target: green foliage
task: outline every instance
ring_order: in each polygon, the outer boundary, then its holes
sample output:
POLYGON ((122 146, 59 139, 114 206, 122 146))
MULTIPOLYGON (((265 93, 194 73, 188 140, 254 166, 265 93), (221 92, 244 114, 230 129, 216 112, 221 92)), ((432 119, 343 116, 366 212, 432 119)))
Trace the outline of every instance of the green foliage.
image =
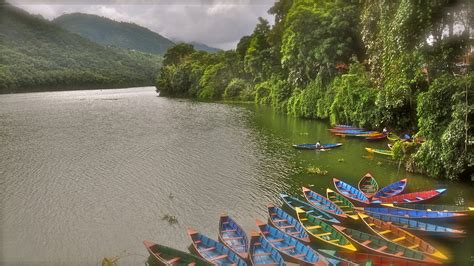
POLYGON ((165 66, 172 65, 176 65, 182 62, 195 52, 196 52, 193 47, 193 46, 189 44, 182 43, 173 46, 169 49, 166 52, 164 56, 163 65, 165 66))
POLYGON ((469 168, 472 169, 474 156, 472 149, 468 148, 469 132, 472 128, 469 123, 472 119, 474 107, 472 93, 472 86, 474 79, 474 74, 469 75, 471 76, 454 78, 449 75, 443 75, 434 81, 427 92, 420 94, 418 99, 419 103, 418 110, 420 134, 429 139, 421 147, 415 156, 416 163, 421 170, 433 176, 444 176, 450 179, 455 179, 461 177, 466 176, 469 168))
POLYGON ((244 99, 248 97, 245 94, 247 90, 248 86, 247 82, 245 80, 238 78, 233 78, 229 83, 226 88, 224 92, 224 98, 229 99, 236 99, 241 97, 242 94, 242 98, 244 99))
POLYGON ((376 108, 374 108, 377 91, 372 86, 363 65, 359 63, 353 63, 350 67, 349 73, 335 78, 332 87, 335 92, 335 96, 331 106, 331 123, 336 124, 336 123, 353 124, 362 127, 370 128, 378 125, 377 118, 378 114, 376 108))
POLYGON ((148 85, 153 84, 154 77, 158 71, 161 63, 161 56, 134 51, 129 51, 117 48, 100 46, 75 34, 70 33, 46 20, 31 15, 19 9, 3 3, 0 7, 0 40, 0 92, 18 92, 31 90, 80 88, 148 85))

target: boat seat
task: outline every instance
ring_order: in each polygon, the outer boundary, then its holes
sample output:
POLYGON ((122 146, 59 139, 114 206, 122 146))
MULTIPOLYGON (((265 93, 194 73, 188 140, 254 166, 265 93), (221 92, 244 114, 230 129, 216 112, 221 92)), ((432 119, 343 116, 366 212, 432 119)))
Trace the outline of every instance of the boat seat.
POLYGON ((339 239, 333 239, 329 240, 326 241, 333 243, 339 242, 339 239))
POLYGON ((389 233, 393 231, 390 230, 387 230, 379 232, 379 234, 383 235, 389 233))
POLYGON ((303 221, 307 221, 309 219, 305 218, 303 218, 299 220, 303 221))
POLYGON ((407 248, 414 249, 415 249, 419 247, 419 245, 417 244, 410 246, 407 248))
POLYGON ((310 211, 306 211, 306 213, 313 213, 315 211, 313 210, 308 210, 310 211))
POLYGON ((379 248, 378 247, 377 251, 383 251, 388 248, 387 246, 383 246, 379 248))
POLYGON ((406 238, 407 237, 404 236, 391 240, 392 242, 396 242, 406 239, 406 238))
POLYGON ((283 238, 279 238, 281 239, 275 239, 269 240, 267 241, 272 243, 275 242, 280 242, 284 240, 283 238))
POLYGON ((281 251, 291 249, 293 249, 297 246, 288 246, 286 247, 280 248, 279 250, 281 251))
POLYGON ((277 216, 277 214, 276 213, 272 213, 269 215, 273 216, 277 216))
POLYGON ((344 201, 336 200, 332 202, 336 203, 342 203, 344 201))
POLYGON ((176 257, 172 258, 172 259, 167 261, 167 263, 170 263, 171 264, 176 262, 180 260, 182 258, 178 257, 176 257))
POLYGON ((235 232, 238 230, 236 229, 231 229, 227 230, 223 230, 222 232, 235 232))
POLYGON ((330 235, 333 233, 329 232, 324 232, 326 233, 317 234, 314 236, 318 237, 330 235))
POLYGON ((367 240, 361 243, 364 247, 365 246, 371 243, 373 241, 369 240, 367 240))
POLYGON ((399 257, 397 256, 401 256, 405 253, 403 252, 399 252, 393 255, 399 257))
POLYGON ((376 224, 372 223, 368 223, 368 226, 374 226, 376 224))
POLYGON ((292 232, 286 233, 293 236, 296 235, 300 234, 300 232, 296 231, 294 232, 292 232))
POLYGON ((223 237, 223 240, 238 240, 243 239, 243 237, 223 237))
POLYGON ((256 253, 258 254, 253 254, 253 256, 269 256, 273 253, 256 253))
POLYGON ((318 229, 322 227, 318 225, 314 226, 310 226, 305 228, 309 230, 315 229, 318 229))
POLYGON ((194 241, 195 244, 199 244, 203 241, 199 240, 194 241))
POLYGON ((307 254, 304 253, 299 254, 293 256, 299 258, 299 257, 303 257, 307 254))
POLYGON ((226 254, 222 254, 224 255, 218 255, 220 256, 213 257, 207 260, 212 261, 213 261, 221 259, 228 257, 228 255, 226 254))
POLYGON ((198 250, 201 252, 204 252, 211 251, 216 249, 216 247, 211 247, 207 248, 198 250))
POLYGON ((286 225, 288 226, 284 226, 278 227, 281 229, 293 228, 296 226, 292 225, 286 225))
POLYGON ((281 222, 288 222, 288 220, 286 219, 277 219, 275 220, 272 221, 276 223, 281 222))

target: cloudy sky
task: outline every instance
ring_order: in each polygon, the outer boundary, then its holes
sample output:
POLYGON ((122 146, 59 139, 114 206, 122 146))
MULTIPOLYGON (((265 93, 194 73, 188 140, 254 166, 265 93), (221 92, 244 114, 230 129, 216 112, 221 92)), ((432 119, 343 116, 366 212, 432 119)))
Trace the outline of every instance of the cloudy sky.
POLYGON ((10 3, 34 14, 39 14, 48 19, 52 19, 66 13, 80 12, 99 15, 120 21, 132 22, 150 29, 168 38, 185 41, 197 41, 217 48, 226 49, 234 48, 241 37, 252 32, 259 16, 264 17, 273 23, 273 17, 266 12, 273 4, 275 0, 127 0, 23 0, 6 0, 10 3))

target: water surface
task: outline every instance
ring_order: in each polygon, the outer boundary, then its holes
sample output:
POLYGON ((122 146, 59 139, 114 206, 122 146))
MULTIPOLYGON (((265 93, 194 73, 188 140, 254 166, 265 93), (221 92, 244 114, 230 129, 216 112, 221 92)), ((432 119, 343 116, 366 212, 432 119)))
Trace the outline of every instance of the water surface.
MULTIPOLYGON (((266 203, 279 202, 277 194, 283 192, 298 194, 301 185, 312 186, 315 191, 323 193, 326 187, 332 187, 331 178, 337 176, 354 184, 368 170, 384 185, 408 176, 410 191, 440 187, 448 187, 448 193, 436 202, 442 203, 474 205, 473 186, 431 179, 406 173, 393 162, 379 156, 367 157, 364 146, 385 148, 385 141, 371 143, 335 137, 327 133, 327 123, 293 118, 277 114, 265 107, 198 102, 157 97, 153 87, 127 89, 55 92, 0 95, 0 170, 1 208, 0 263, 8 265, 97 265, 103 257, 120 256, 119 265, 143 265, 148 256, 140 241, 147 239, 185 250, 190 243, 184 229, 191 227, 211 236, 216 237, 219 214, 226 213, 232 215, 247 231, 256 230, 254 218, 266 219, 266 203), (292 143, 317 142, 344 142, 343 147, 326 152, 298 151, 291 148, 292 143), (313 166, 329 172, 324 176, 308 173, 307 168, 313 166), (162 218, 166 215, 176 216, 178 224, 170 224, 162 218)), ((459 243, 437 243, 454 257, 460 257, 465 265, 474 255, 474 240, 472 236, 459 243)))

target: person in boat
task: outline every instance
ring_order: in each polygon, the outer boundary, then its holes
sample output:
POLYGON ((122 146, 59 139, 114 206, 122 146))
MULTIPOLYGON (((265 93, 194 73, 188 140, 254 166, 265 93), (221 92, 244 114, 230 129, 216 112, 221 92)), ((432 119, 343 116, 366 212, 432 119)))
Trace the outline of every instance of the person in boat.
POLYGON ((317 141, 315 145, 316 149, 318 149, 323 148, 320 142, 321 141, 317 141))
POLYGON ((411 140, 411 135, 407 133, 405 134, 404 135, 404 139, 408 141, 411 140))
POLYGON ((388 131, 386 127, 384 127, 382 131, 382 133, 386 135, 387 133, 388 135, 388 131))

